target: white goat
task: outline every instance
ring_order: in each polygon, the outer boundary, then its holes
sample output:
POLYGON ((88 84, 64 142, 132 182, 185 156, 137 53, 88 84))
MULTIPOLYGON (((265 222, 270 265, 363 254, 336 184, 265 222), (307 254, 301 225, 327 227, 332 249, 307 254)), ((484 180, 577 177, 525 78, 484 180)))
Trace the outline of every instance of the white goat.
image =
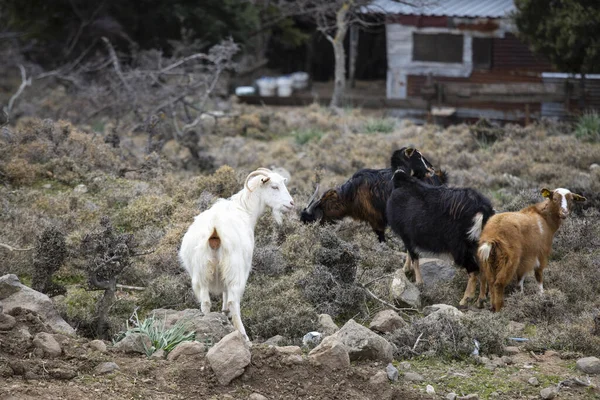
POLYGON ((191 277, 193 290, 201 305, 202 313, 210 313, 211 303, 209 293, 223 295, 222 311, 231 317, 234 327, 248 339, 240 314, 240 303, 251 268, 254 246, 254 231, 258 218, 264 213, 266 206, 272 207, 274 217, 277 223, 282 223, 282 212, 293 210, 294 202, 285 185, 287 179, 265 168, 260 168, 248 175, 242 190, 228 199, 220 199, 209 209, 198 215, 184 236, 179 254, 181 261, 191 277))

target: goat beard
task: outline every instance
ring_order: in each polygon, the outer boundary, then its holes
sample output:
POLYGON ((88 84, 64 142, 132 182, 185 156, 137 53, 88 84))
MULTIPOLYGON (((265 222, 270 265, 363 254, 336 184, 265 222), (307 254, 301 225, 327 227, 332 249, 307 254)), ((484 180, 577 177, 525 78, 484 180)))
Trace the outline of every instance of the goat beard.
POLYGON ((283 214, 281 210, 277 209, 273 209, 272 214, 275 221, 278 225, 281 225, 283 221, 283 214))

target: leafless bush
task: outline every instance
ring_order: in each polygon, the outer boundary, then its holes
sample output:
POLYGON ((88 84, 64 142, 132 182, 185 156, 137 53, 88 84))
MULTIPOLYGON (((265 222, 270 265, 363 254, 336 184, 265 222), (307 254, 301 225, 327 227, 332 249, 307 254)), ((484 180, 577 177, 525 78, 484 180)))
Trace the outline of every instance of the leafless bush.
POLYGON ((37 241, 33 265, 34 269, 32 280, 32 288, 43 293, 53 296, 60 294, 64 294, 66 290, 63 286, 52 282, 52 276, 62 265, 67 255, 67 249, 64 234, 55 227, 48 227, 37 237, 37 241))

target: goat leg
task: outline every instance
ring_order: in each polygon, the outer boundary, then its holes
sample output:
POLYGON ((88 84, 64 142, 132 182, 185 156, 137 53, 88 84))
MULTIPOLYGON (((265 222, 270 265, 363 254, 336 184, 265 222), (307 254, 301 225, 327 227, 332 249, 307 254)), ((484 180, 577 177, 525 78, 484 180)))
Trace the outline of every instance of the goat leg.
POLYGON ((423 286, 423 281, 420 269, 419 259, 415 257, 412 261, 412 267, 414 268, 415 276, 415 282, 417 286, 423 286))
POLYGON ((474 296, 476 290, 477 282, 477 273, 472 271, 469 275, 468 283, 462 299, 461 300, 459 304, 460 307, 464 307, 467 305, 468 301, 472 299, 474 296))

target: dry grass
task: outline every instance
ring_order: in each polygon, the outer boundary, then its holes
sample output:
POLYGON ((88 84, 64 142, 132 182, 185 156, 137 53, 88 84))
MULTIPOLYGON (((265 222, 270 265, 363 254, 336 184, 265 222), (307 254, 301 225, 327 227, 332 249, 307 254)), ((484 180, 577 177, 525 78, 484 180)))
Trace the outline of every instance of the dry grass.
MULTIPOLYGON (((536 295, 532 277, 526 280, 525 296, 507 290, 507 308, 497 316, 485 312, 461 324, 459 338, 450 344, 434 336, 435 329, 412 323, 409 331, 397 333, 396 343, 413 346, 419 333, 429 331, 431 346, 419 352, 462 357, 472 350, 472 338, 481 341, 483 351, 498 352, 504 332, 492 329, 509 319, 540 325, 539 332, 554 332, 556 349, 590 348, 595 339, 587 337, 581 346, 573 341, 591 322, 590 310, 600 307, 596 296, 600 291, 600 224, 600 169, 590 170, 590 164, 600 161, 600 143, 580 142, 567 126, 545 122, 527 127, 509 126, 476 134, 465 124, 444 129, 433 125, 419 126, 400 120, 391 125, 384 115, 367 115, 359 110, 332 111, 318 106, 274 109, 236 105, 239 118, 222 119, 202 137, 201 144, 218 169, 203 173, 189 169, 189 153, 175 142, 165 145, 162 154, 143 155, 144 136, 121 133, 122 147, 115 148, 105 143, 103 134, 91 133, 62 121, 23 119, 0 139, 0 176, 0 242, 22 247, 32 246, 37 235, 48 225, 65 232, 68 256, 58 275, 67 280, 78 275, 83 262, 76 251, 84 234, 103 214, 110 217, 121 231, 134 234, 141 250, 154 250, 123 272, 123 283, 147 287, 145 294, 120 302, 113 315, 115 327, 139 305, 144 312, 157 307, 185 308, 197 306, 189 285, 189 278, 178 264, 177 253, 182 236, 196 214, 209 207, 219 197, 227 197, 239 190, 247 173, 260 166, 285 168, 291 175, 288 187, 299 209, 303 207, 318 181, 323 189, 341 184, 359 168, 385 168, 392 151, 403 146, 417 146, 433 164, 449 171, 451 185, 474 187, 491 198, 497 210, 514 211, 541 200, 540 188, 569 187, 590 200, 574 212, 555 237, 553 256, 546 272, 546 295, 536 295), (297 132, 312 132, 307 139, 299 141, 297 132), (78 184, 86 184, 87 193, 73 191, 78 184)), ((327 310, 342 323, 350 316, 366 322, 383 307, 355 284, 373 281, 368 288, 386 299, 390 278, 386 276, 403 265, 403 244, 388 231, 388 242, 380 245, 368 225, 350 220, 327 226, 301 224, 295 214, 276 227, 269 212, 257 223, 254 267, 242 304, 243 319, 252 338, 265 338, 279 333, 296 343, 305 332, 316 329, 316 314, 327 310)), ((424 288, 423 303, 458 303, 466 283, 466 274, 459 270, 452 281, 424 288)), ((13 272, 25 277, 32 276, 33 253, 0 251, 0 273, 13 272)), ((85 324, 88 313, 76 311, 75 303, 87 310, 90 300, 71 287, 62 310, 70 321, 85 324)))

